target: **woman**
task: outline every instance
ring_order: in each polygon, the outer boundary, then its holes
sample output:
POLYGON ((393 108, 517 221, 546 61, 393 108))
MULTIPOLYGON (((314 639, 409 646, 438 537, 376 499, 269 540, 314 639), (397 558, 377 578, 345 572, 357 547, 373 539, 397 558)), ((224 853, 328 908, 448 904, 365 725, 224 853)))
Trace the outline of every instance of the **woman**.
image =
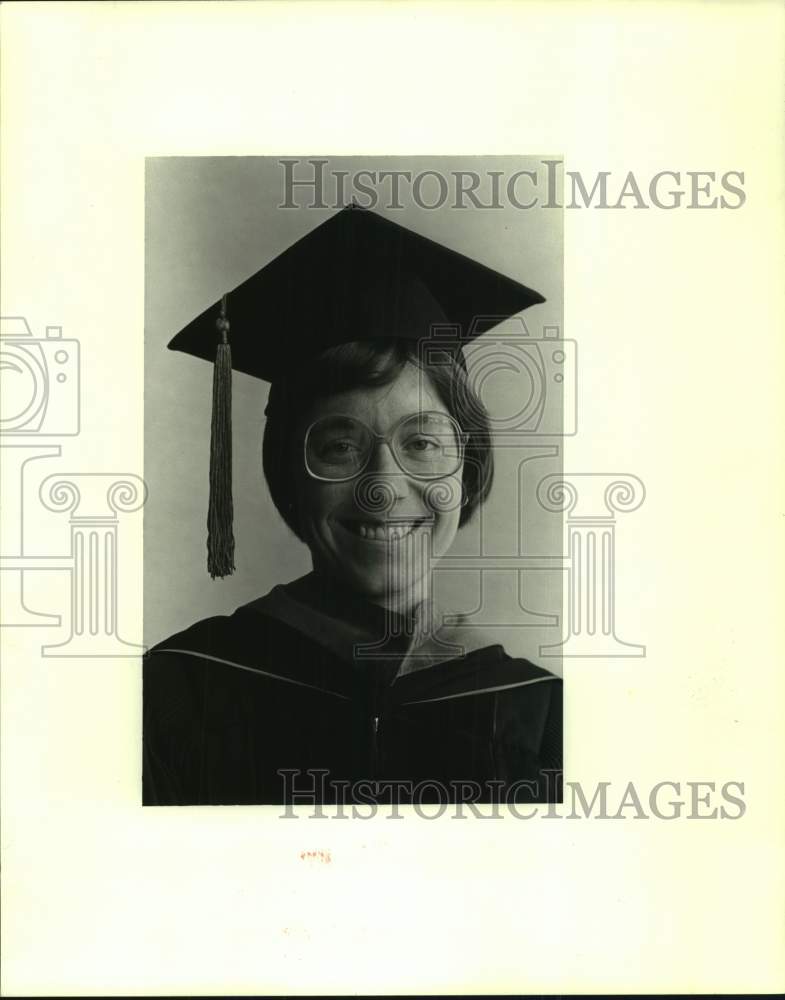
MULTIPOLYGON (((471 388, 455 327, 464 339, 469 316, 496 314, 498 320, 542 299, 535 292, 369 212, 348 208, 300 241, 225 299, 217 330, 225 337, 230 319, 235 367, 272 380, 263 445, 264 470, 273 501, 289 528, 310 550, 314 571, 225 616, 206 619, 153 648, 145 665, 144 804, 215 804, 358 801, 554 800, 561 757, 561 681, 523 659, 510 658, 499 644, 472 628, 446 625, 432 598, 433 569, 488 494, 492 479, 491 431, 486 410, 471 388), (235 315, 256 331, 260 307, 278 334, 262 347, 237 336, 235 315), (291 275, 313 274, 306 302, 297 296, 291 275), (452 339, 433 337, 434 328, 450 329, 452 339)), ((208 357, 215 309, 198 316, 169 346, 208 357)))

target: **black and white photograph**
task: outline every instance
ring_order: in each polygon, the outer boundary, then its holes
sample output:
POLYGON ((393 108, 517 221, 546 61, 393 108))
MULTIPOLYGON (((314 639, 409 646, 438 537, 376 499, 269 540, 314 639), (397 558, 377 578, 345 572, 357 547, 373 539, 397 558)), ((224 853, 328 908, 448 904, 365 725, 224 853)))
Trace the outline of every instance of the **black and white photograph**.
POLYGON ((144 678, 144 802, 151 805, 276 803, 375 796, 388 801, 556 801, 560 796, 562 709, 559 645, 562 517, 537 502, 537 485, 559 473, 565 404, 574 405, 575 358, 562 338, 561 210, 516 213, 514 203, 555 183, 557 162, 535 158, 314 158, 157 159, 147 163, 145 480, 152 495, 145 509, 145 621, 149 646, 144 678), (195 607, 214 611, 155 643, 150 630, 192 618, 195 607), (221 615, 234 595, 253 598, 221 615))
POLYGON ((785 984, 782 932, 785 754, 782 608, 785 604, 785 297, 784 290, 785 7, 774 0, 592 0, 152 0, 22 0, 0 6, 0 994, 5 997, 782 995, 785 984))

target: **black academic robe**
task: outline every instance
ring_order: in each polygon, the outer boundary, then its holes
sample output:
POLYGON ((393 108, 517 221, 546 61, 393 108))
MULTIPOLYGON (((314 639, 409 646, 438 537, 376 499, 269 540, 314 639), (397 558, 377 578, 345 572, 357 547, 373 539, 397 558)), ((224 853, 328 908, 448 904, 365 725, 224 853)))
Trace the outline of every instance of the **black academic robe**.
POLYGON ((376 802, 539 802, 560 800, 562 709, 560 678, 526 660, 508 656, 501 645, 478 638, 474 630, 430 627, 424 634, 421 622, 393 615, 310 575, 224 616, 207 618, 156 645, 146 656, 144 668, 143 797, 144 805, 376 802))

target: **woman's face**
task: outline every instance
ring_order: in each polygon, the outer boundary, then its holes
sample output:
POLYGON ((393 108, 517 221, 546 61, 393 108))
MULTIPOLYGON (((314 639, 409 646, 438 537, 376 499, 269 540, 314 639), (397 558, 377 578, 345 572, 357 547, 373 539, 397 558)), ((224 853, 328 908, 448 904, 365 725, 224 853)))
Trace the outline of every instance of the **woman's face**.
MULTIPOLYGON (((426 373, 408 363, 393 382, 382 386, 349 390, 318 401, 303 419, 295 458, 296 510, 303 537, 311 552, 314 570, 337 579, 375 603, 402 611, 422 599, 432 563, 445 554, 456 534, 460 517, 462 465, 450 476, 437 481, 417 479, 400 469, 387 443, 375 442, 368 464, 359 477, 343 482, 327 482, 311 478, 305 467, 302 444, 307 427, 315 420, 340 414, 360 420, 376 434, 388 436, 403 418, 427 411, 449 415, 426 373)), ((428 447, 415 441, 413 447, 428 447)))

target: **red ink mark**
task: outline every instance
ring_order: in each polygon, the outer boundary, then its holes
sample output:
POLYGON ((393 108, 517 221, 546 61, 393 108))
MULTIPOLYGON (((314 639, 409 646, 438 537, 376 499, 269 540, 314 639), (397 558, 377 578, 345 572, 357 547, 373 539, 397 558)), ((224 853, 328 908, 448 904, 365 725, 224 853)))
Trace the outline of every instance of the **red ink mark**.
POLYGON ((329 850, 312 849, 314 850, 304 850, 300 852, 299 856, 301 860, 317 861, 326 864, 331 863, 332 860, 331 855, 329 850))

